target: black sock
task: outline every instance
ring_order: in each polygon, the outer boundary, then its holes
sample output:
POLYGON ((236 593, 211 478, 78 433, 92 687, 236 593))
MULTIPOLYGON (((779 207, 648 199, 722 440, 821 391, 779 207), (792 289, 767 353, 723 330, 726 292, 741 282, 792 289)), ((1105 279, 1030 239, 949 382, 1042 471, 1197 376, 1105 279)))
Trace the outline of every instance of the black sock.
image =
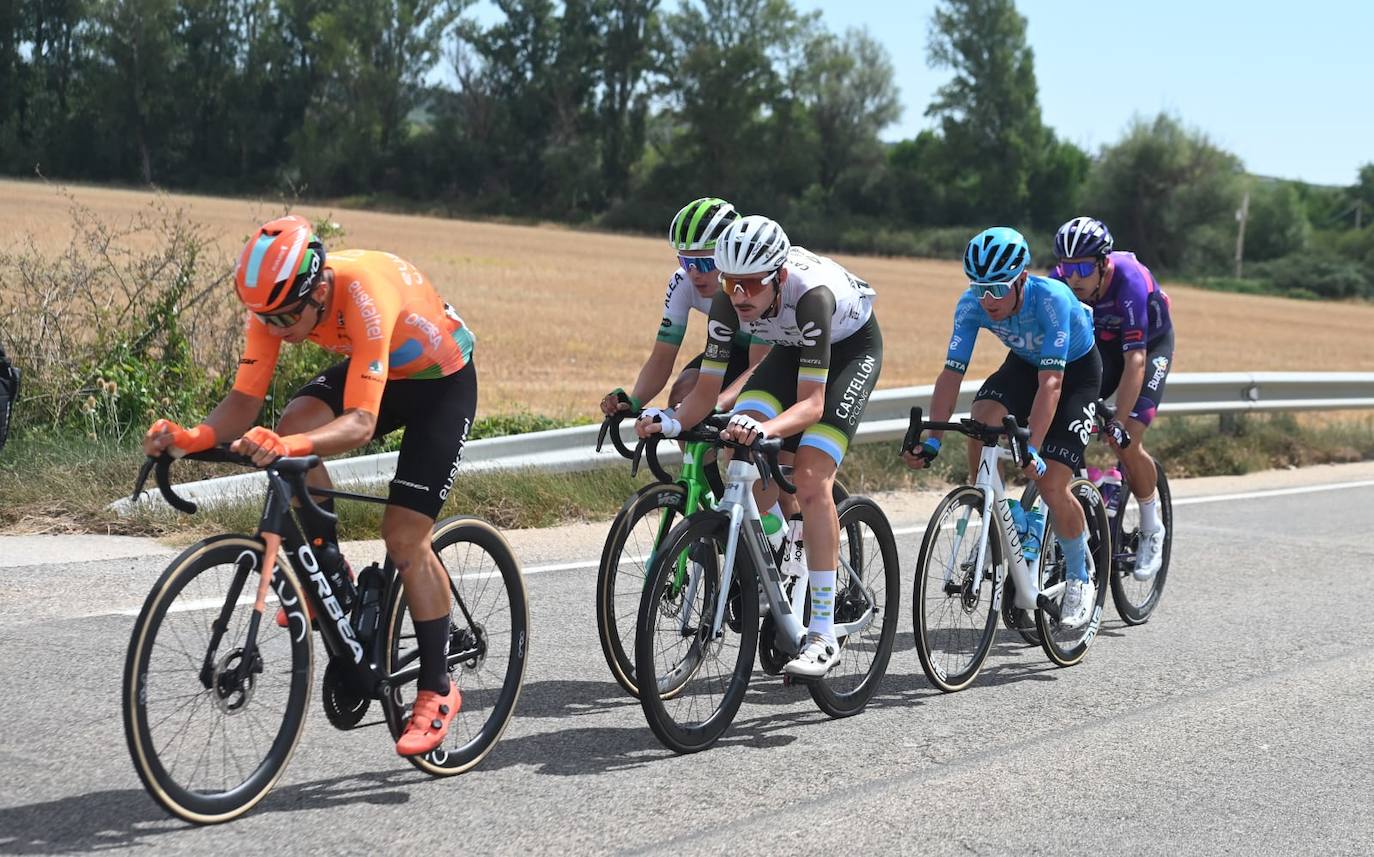
POLYGON ((446 661, 450 631, 450 621, 448 615, 437 619, 413 622, 420 655, 420 673, 418 683, 418 689, 433 691, 443 695, 450 691, 450 680, 446 661))

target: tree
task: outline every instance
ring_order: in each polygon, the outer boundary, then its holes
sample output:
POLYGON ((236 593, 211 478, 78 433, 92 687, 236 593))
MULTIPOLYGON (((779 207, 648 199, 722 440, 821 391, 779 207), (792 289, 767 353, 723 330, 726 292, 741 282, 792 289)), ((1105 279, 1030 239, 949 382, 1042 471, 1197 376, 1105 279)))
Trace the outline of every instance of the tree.
POLYGON ((1186 129, 1177 118, 1162 113, 1153 120, 1134 119, 1120 143, 1105 148, 1088 177, 1083 211, 1107 221, 1121 248, 1135 251, 1149 265, 1174 270, 1225 270, 1235 235, 1234 215, 1241 199, 1242 169, 1239 158, 1213 145, 1203 133, 1186 129))
POLYGON ((1245 262, 1258 262, 1281 257, 1305 249, 1311 230, 1301 198, 1292 182, 1260 181, 1252 189, 1244 246, 1245 262))
POLYGON ((955 192, 950 198, 951 213, 962 222, 985 221, 1018 222, 1028 213, 1033 175, 1046 147, 1046 132, 1041 123, 1032 53, 1026 42, 1026 19, 1017 12, 1012 0, 943 0, 932 15, 927 56, 931 67, 951 69, 954 77, 939 89, 925 114, 939 119, 949 173, 945 178, 955 192))

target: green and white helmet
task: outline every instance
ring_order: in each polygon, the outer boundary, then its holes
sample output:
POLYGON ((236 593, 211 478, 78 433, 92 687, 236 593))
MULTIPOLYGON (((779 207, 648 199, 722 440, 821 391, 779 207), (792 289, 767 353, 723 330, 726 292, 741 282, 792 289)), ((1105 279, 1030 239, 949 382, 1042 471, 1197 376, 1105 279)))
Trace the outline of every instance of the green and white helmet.
POLYGON ((674 217, 670 226, 669 241, 678 252, 714 249, 718 239, 728 226, 740 216, 734 206, 722 199, 709 197, 695 200, 683 207, 674 217))

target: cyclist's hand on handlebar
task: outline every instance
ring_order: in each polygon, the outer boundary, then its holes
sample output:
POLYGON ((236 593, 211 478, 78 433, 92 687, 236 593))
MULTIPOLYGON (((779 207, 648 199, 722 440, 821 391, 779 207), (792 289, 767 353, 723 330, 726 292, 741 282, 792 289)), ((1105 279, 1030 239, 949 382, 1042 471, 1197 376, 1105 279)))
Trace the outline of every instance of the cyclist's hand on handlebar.
POLYGON ((1032 481, 1036 481, 1045 474, 1046 466, 1044 461, 1040 456, 1036 447, 1027 445, 1028 454, 1028 459, 1022 469, 1023 474, 1032 481))
POLYGON ((914 450, 902 450, 901 455, 902 459, 910 469, 918 470, 928 467, 938 455, 941 447, 941 442, 938 438, 928 437, 921 442, 914 450))
POLYGON ((250 457, 256 466, 265 467, 282 457, 309 455, 313 450, 313 443, 307 436, 300 434, 281 436, 267 428, 260 426, 251 429, 229 447, 231 451, 250 457))
POLYGON ((1132 439, 1129 433, 1120 421, 1116 419, 1112 419, 1105 424, 1104 431, 1110 439, 1111 443, 1119 449, 1124 449, 1130 446, 1132 439))
POLYGON ((731 417, 726 427, 720 432, 720 436, 724 439, 747 446, 753 443, 757 439, 769 437, 757 419, 746 414, 736 414, 731 417))
POLYGON ((632 413, 640 410, 642 403, 632 395, 627 393, 621 388, 617 388, 604 396, 600 404, 603 415, 612 416, 618 413, 632 413))
POLYGON ((213 429, 204 423, 189 430, 170 420, 158 419, 148 430, 143 439, 143 450, 148 456, 156 457, 167 451, 175 457, 208 449, 215 446, 217 440, 213 429))
POLYGON ((655 434, 661 434, 665 437, 671 438, 676 437, 681 433, 682 428, 681 424, 676 418, 672 409, 649 408, 643 411, 635 425, 637 435, 641 438, 647 438, 655 434))

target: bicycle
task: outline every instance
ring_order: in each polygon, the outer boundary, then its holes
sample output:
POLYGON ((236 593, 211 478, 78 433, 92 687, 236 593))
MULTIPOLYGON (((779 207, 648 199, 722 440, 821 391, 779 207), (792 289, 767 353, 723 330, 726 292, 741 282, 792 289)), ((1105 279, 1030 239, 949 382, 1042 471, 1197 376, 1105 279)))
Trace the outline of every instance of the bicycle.
POLYGON ((924 421, 921 408, 913 408, 902 450, 915 450, 925 429, 958 432, 984 445, 975 484, 956 487, 936 506, 921 543, 913 595, 913 621, 917 650, 924 671, 933 685, 945 692, 961 691, 975 680, 990 650, 1003 603, 1033 612, 1039 643, 1053 664, 1068 666, 1081 662, 1099 629, 1106 591, 1106 577, 1111 559, 1110 528, 1100 494, 1089 480, 1078 478, 1070 482, 1069 489, 1084 511, 1089 537, 1089 574, 1096 584, 1096 600, 1089 622, 1075 630, 1060 626, 1060 603, 1065 585, 1064 561, 1057 540, 1045 541, 1045 535, 1052 532, 1052 517, 1047 515, 1036 535, 1043 547, 1034 563, 1026 561, 998 467, 1000 439, 1009 438, 1013 459, 1020 465, 1029 460, 1029 430, 1019 426, 1014 416, 1006 415, 1000 428, 966 418, 958 422, 924 421), (997 525, 987 523, 996 510, 997 525))
MULTIPOLYGON (((618 453, 632 461, 632 475, 637 474, 640 459, 644 460, 656 481, 640 488, 627 499, 611 524, 599 563, 596 593, 596 618, 603 655, 615 680, 629 694, 638 698, 639 690, 634 677, 634 637, 639 603, 652 558, 677 520, 712 507, 725 491, 716 460, 710 456, 711 444, 694 440, 684 444, 682 469, 675 478, 660 464, 655 446, 639 442, 633 450, 621 438, 619 427, 621 420, 638 418, 634 411, 605 417, 598 435, 596 450, 600 452, 608 436, 618 453)), ((774 675, 782 668, 770 652, 760 651, 774 675)), ((837 505, 849 495, 837 479, 833 493, 837 505)), ((679 570, 685 574, 685 562, 679 570)))
MULTIPOLYGON (((1141 534, 1139 526, 1139 502, 1131 490, 1129 468, 1118 458, 1115 465, 1121 474, 1121 484, 1104 500, 1111 525, 1112 558, 1110 579, 1112 596, 1118 614, 1127 625, 1139 625, 1148 621, 1161 598, 1169 567, 1173 529, 1171 493, 1163 466, 1152 458, 1156 473, 1160 520, 1166 528, 1160 568, 1150 581, 1139 581, 1134 578, 1133 572, 1141 534)), ((1107 429, 1117 412, 1115 407, 1099 398, 1095 412, 1093 432, 1105 443, 1109 442, 1118 448, 1131 442, 1130 435, 1122 428, 1118 437, 1107 429)), ((1023 495, 1022 504, 1028 508, 1037 496, 1033 482, 1023 495)))
MULTIPOLYGON (((767 636, 767 648, 777 653, 777 669, 805 645, 808 583, 805 576, 784 583, 762 526, 752 490, 754 482, 771 478, 788 493, 796 491, 778 465, 782 439, 761 439, 746 447, 719 437, 729 415, 712 417, 684 434, 685 439, 739 452, 727 467, 726 490, 716 508, 697 511, 673 526, 652 559, 638 614, 635 644, 636 675, 655 675, 657 692, 638 695, 649 726, 661 743, 678 753, 693 753, 712 746, 730 725, 741 704, 751 678, 755 648, 767 636), (766 600, 767 611, 760 628, 759 594, 766 600)), ((841 648, 841 663, 822 679, 802 680, 819 708, 833 718, 852 716, 864 708, 880 683, 895 641, 897 618, 887 601, 901 591, 896 542, 884 512, 868 497, 850 496, 837 509, 841 541, 834 610, 835 632, 841 648)))
MULTIPOLYGON (((123 675, 123 719, 133 765, 148 792, 168 813, 197 824, 225 822, 247 812, 267 795, 283 772, 301 736, 312 683, 314 624, 330 657, 323 678, 323 708, 331 724, 342 731, 358 726, 373 700, 378 700, 393 738, 399 737, 410 715, 419 654, 400 579, 389 558, 360 572, 355 592, 345 569, 324 567, 311 543, 320 526, 337 518, 317 505, 311 494, 384 504, 385 498, 305 486, 305 474, 321 460, 316 455, 281 458, 264 469, 267 485, 261 519, 254 535, 222 534, 199 541, 175 557, 149 593, 133 629, 123 675), (273 599, 286 618, 283 628, 266 609, 273 599)), ((444 746, 408 761, 432 776, 451 776, 470 770, 488 755, 508 725, 521 688, 528 651, 529 607, 519 565, 500 531, 478 518, 450 517, 435 524, 432 547, 449 574, 453 603, 447 660, 463 699, 444 746)), ((177 510, 194 515, 197 506, 176 495, 168 480, 172 458, 165 455, 144 462, 132 496, 139 497, 151 469, 163 498, 177 510)), ((252 460, 219 447, 184 458, 252 466, 252 460)))

